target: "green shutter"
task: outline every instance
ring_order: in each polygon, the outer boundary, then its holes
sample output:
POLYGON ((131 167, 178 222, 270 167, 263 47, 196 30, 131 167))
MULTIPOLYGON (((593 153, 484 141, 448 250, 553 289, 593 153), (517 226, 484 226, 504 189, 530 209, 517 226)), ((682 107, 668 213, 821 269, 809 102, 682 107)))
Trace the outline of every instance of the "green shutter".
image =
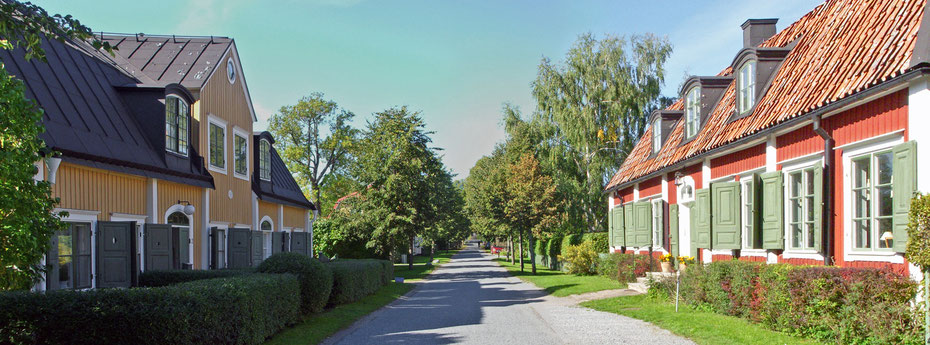
POLYGON ((676 204, 670 204, 669 207, 669 235, 670 253, 674 256, 679 256, 679 212, 679 206, 676 204))
POLYGON ((634 203, 635 231, 635 239, 632 245, 635 247, 646 247, 651 245, 652 240, 651 236, 652 226, 652 207, 651 203, 647 201, 634 203))
POLYGON ((813 183, 814 193, 814 235, 814 249, 819 252, 822 252, 823 232, 822 221, 823 217, 823 168, 819 166, 814 169, 813 183))
POLYGON ((749 195, 746 196, 747 200, 750 205, 751 214, 749 215, 751 220, 752 225, 751 229, 746 233, 747 237, 746 241, 749 245, 749 248, 756 249, 762 248, 762 240, 760 216, 760 208, 761 204, 760 200, 761 190, 761 186, 759 174, 753 174, 752 179, 748 182, 749 184, 748 190, 746 191, 749 195))
POLYGON ((760 175, 762 192, 761 199, 762 247, 765 249, 784 249, 784 212, 783 175, 779 170, 774 172, 764 173, 760 175))
POLYGON ((692 209, 692 227, 694 230, 694 241, 696 248, 712 249, 712 240, 711 235, 712 231, 711 216, 711 189, 705 188, 696 191, 694 207, 692 209))
POLYGON ((609 246, 615 246, 614 236, 615 232, 615 228, 614 217, 616 212, 616 208, 608 208, 608 213, 607 217, 608 223, 608 240, 609 246))
POLYGON ((618 206, 613 209, 611 217, 612 219, 612 226, 613 232, 611 235, 611 242, 613 246, 618 247, 622 247, 624 244, 624 209, 620 206, 618 206))
POLYGON ((907 228, 911 199, 916 191, 917 183, 917 147, 916 142, 911 141, 898 145, 893 150, 893 188, 892 194, 893 200, 893 249, 897 252, 904 252, 906 248, 907 238, 907 228))
POLYGON ((741 245, 741 238, 740 234, 741 220, 740 186, 739 182, 723 182, 711 184, 712 197, 711 198, 712 230, 712 247, 716 249, 740 249, 741 245))
POLYGON ((634 213, 634 203, 630 203, 624 206, 624 224, 625 230, 624 234, 626 247, 631 247, 635 246, 635 237, 636 227, 634 213))

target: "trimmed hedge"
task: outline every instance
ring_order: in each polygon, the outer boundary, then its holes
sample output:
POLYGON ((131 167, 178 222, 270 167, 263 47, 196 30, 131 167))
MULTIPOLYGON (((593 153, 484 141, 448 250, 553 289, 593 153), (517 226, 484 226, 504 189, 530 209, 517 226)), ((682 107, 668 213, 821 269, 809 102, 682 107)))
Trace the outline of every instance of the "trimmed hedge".
POLYGON ((251 268, 246 269, 233 269, 211 270, 179 270, 157 271, 147 271, 140 274, 139 279, 139 285, 142 287, 158 287, 199 280, 231 277, 256 272, 251 268))
POLYGON ((158 288, 106 289, 87 291, 54 291, 46 293, 16 292, 0 294, 0 342, 16 344, 258 344, 299 319, 299 283, 293 275, 275 275, 252 274, 233 277, 202 280, 158 288))
POLYGON ((289 252, 281 252, 273 255, 263 261, 255 270, 261 273, 288 273, 297 275, 300 285, 300 304, 302 313, 307 314, 319 312, 323 310, 330 298, 334 282, 333 273, 329 267, 318 260, 299 253, 289 252))
POLYGON ((389 282, 385 277, 393 275, 393 263, 388 270, 386 263, 391 263, 384 260, 341 260, 325 263, 333 271, 333 279, 332 292, 329 298, 328 305, 332 306, 349 303, 357 301, 366 296, 374 293, 389 282))
POLYGON ((548 240, 546 252, 547 250, 547 256, 554 258, 557 258, 561 254, 561 250, 562 236, 557 235, 548 240))
POLYGON ((586 233, 582 236, 584 242, 592 242, 594 250, 598 253, 609 253, 609 241, 607 232, 596 232, 594 233, 586 233))
POLYGON ((583 240, 583 236, 580 234, 571 234, 563 237, 562 239, 560 251, 562 254, 566 253, 569 246, 582 244, 583 240))
POLYGON ((534 239, 534 250, 536 255, 539 256, 546 256, 547 247, 548 241, 544 239, 542 239, 536 238, 538 239, 534 239))
MULTIPOLYGON (((772 329, 828 342, 867 344, 920 344, 923 340, 923 314, 910 303, 917 291, 917 283, 906 276, 887 269, 797 266, 784 264, 771 265, 733 260, 690 266, 681 275, 680 294, 683 301, 696 307, 724 314, 746 318, 772 329)), ((650 293, 674 296, 675 281, 655 282, 650 289, 650 293)))

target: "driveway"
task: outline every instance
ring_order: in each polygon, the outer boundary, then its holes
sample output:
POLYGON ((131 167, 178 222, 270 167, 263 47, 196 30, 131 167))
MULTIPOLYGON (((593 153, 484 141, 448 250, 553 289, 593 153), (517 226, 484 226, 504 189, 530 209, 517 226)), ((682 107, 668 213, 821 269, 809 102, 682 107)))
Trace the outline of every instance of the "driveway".
POLYGON ((416 344, 625 344, 693 344, 688 340, 642 321, 614 314, 596 311, 577 306, 577 299, 552 297, 536 287, 508 274, 506 270, 491 261, 491 257, 472 247, 454 256, 450 262, 436 269, 429 277, 410 293, 391 304, 371 314, 323 342, 323 344, 388 344, 393 343, 416 344))

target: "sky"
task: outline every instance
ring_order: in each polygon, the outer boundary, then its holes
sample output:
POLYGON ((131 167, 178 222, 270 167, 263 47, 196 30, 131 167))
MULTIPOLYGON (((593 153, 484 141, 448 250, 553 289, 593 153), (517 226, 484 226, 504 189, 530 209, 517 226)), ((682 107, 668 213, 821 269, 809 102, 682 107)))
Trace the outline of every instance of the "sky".
POLYGON ((741 24, 748 18, 780 18, 776 28, 783 29, 819 4, 821 0, 657 1, 582 0, 562 1, 519 0, 425 0, 413 1, 361 0, 278 0, 274 1, 216 0, 161 0, 157 1, 95 0, 32 0, 50 13, 70 14, 95 31, 129 33, 222 36, 234 38, 258 119, 253 129, 265 130, 268 118, 280 108, 316 91, 356 114, 355 126, 364 127, 375 112, 401 105, 421 112, 436 146, 443 149, 444 163, 462 179, 481 156, 489 154, 496 143, 505 140, 500 110, 506 102, 518 106, 526 116, 536 107, 530 89, 543 56, 559 62, 580 34, 627 36, 649 32, 668 39, 674 50, 666 66, 667 74, 663 95, 677 97, 678 88, 687 75, 714 75, 729 65, 742 46, 741 24))

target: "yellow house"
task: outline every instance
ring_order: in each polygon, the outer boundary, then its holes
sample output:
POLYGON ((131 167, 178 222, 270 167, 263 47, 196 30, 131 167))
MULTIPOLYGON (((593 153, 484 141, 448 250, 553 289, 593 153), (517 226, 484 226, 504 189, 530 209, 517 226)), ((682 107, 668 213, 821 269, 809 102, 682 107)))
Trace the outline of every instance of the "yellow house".
POLYGON ((52 181, 54 196, 61 199, 59 208, 69 214, 63 219, 70 225, 55 236, 45 262, 51 270, 37 290, 132 286, 142 270, 232 268, 254 266, 272 253, 284 250, 311 254, 313 206, 305 197, 273 147, 274 140, 268 132, 252 133, 256 118, 234 40, 226 37, 191 37, 104 33, 97 37, 118 48, 113 56, 95 50, 85 42, 43 41, 49 61, 26 61, 22 50, 0 51, 0 58, 10 73, 25 82, 27 95, 43 109, 46 131, 41 138, 60 155, 36 163, 40 168, 36 178, 52 181))

